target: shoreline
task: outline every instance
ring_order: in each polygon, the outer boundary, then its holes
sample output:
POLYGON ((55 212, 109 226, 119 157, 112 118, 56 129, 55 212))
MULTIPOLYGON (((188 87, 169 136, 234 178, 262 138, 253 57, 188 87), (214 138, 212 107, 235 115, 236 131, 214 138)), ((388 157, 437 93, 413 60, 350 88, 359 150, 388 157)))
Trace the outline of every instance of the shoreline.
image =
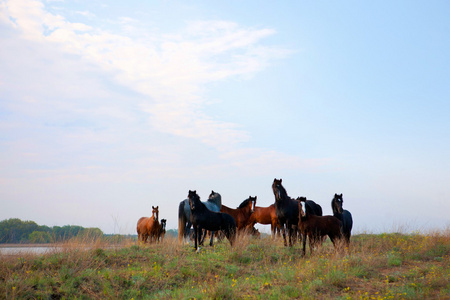
POLYGON ((0 248, 22 248, 35 247, 33 248, 40 247, 58 247, 62 245, 60 244, 51 243, 35 244, 36 243, 30 244, 22 244, 14 243, 12 244, 0 244, 0 248))

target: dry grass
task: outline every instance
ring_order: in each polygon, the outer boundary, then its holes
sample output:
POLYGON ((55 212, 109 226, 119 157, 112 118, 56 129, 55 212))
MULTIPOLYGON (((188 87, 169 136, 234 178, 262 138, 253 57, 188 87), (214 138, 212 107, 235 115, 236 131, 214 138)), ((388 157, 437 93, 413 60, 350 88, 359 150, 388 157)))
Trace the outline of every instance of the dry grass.
POLYGON ((450 230, 421 234, 361 234, 353 237, 351 248, 336 252, 328 240, 310 256, 301 257, 299 243, 291 248, 283 246, 282 240, 262 239, 240 237, 232 248, 226 239, 212 247, 203 247, 199 253, 194 253, 192 245, 179 245, 176 239, 166 238, 162 244, 142 245, 130 240, 125 240, 118 244, 106 243, 100 240, 75 240, 59 245, 50 253, 43 255, 2 256, 0 262, 0 295, 5 298, 47 298, 56 299, 65 298, 190 299, 244 299, 248 298, 279 299, 301 298, 312 299, 414 299, 433 298, 450 299, 450 230))

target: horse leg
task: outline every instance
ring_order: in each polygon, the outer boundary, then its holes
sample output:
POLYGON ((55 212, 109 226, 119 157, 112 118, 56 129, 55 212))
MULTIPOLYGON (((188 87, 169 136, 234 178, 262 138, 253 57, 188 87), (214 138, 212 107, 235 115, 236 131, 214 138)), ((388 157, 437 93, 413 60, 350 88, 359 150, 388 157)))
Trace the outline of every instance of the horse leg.
POLYGON ((313 253, 313 249, 315 244, 315 239, 316 237, 312 234, 309 235, 309 241, 310 253, 311 257, 313 253))
POLYGON ((200 235, 199 240, 199 245, 203 245, 204 241, 205 237, 206 239, 207 230, 205 230, 200 227, 199 228, 198 230, 200 235))
POLYGON ((194 249, 197 250, 197 238, 198 234, 197 232, 198 228, 195 224, 194 227, 194 242, 195 240, 194 245, 194 249))
POLYGON ((276 232, 275 226, 272 224, 271 225, 272 239, 275 240, 275 236, 276 232))
POLYGON ((302 233, 302 245, 303 243, 302 247, 303 245, 302 252, 302 256, 305 256, 306 252, 306 239, 307 237, 305 233, 302 233))
POLYGON ((286 233, 286 228, 284 224, 280 226, 282 226, 282 233, 284 241, 284 246, 287 246, 286 233))
POLYGON ((351 233, 349 232, 345 234, 346 247, 349 248, 350 246, 350 241, 351 233))
POLYGON ((211 231, 211 232, 210 246, 213 246, 214 232, 215 231, 211 231))
POLYGON ((293 245, 292 241, 293 237, 293 233, 294 231, 292 225, 289 224, 288 228, 289 240, 289 246, 292 247, 293 245))

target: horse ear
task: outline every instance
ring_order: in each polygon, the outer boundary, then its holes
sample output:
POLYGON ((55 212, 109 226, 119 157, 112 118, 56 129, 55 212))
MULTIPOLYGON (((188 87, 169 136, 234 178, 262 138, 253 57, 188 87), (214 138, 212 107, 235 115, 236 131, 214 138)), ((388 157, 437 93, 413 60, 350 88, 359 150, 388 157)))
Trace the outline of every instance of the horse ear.
POLYGON ((279 182, 280 180, 280 184, 282 182, 282 178, 280 178, 279 182))
POLYGON ((156 209, 159 209, 159 206, 157 206, 156 209))
POLYGON ((152 205, 152 209, 155 209, 154 205, 153 207, 152 205))

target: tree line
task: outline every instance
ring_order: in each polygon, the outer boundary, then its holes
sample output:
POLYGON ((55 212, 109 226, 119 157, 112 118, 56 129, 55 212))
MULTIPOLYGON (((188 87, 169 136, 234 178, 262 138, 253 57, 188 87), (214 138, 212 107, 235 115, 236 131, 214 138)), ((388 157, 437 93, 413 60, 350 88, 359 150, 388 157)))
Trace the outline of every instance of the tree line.
POLYGON ((0 221, 0 243, 51 243, 58 242, 76 237, 98 238, 103 236, 103 232, 98 228, 85 228, 81 226, 71 225, 49 227, 45 225, 39 225, 33 221, 23 221, 17 218, 11 218, 11 219, 0 221))

